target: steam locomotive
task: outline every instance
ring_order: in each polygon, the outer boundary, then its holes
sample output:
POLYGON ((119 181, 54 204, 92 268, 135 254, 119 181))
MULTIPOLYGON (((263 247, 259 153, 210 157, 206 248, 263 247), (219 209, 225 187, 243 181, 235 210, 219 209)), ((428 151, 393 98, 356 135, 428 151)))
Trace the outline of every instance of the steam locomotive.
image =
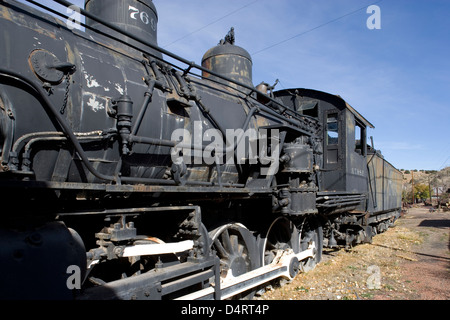
MULTIPOLYGON (((367 142, 367 129, 374 126, 339 96, 315 90, 296 88, 278 91, 264 82, 255 87, 252 80, 252 59, 248 52, 235 44, 234 30, 204 55, 200 66, 157 46, 157 10, 151 0, 130 0, 118 1, 86 0, 84 10, 62 0, 54 1, 85 16, 85 31, 74 29, 63 14, 61 20, 14 0, 1 0, 0 5, 0 160, 0 196, 4 207, 0 227, 0 298, 8 299, 222 299, 251 297, 258 288, 277 278, 293 279, 298 273, 310 270, 320 261, 323 247, 351 246, 370 241, 374 235, 387 229, 398 218, 401 207, 401 173, 367 142)), ((29 1, 55 14, 61 14, 33 1, 29 1)))

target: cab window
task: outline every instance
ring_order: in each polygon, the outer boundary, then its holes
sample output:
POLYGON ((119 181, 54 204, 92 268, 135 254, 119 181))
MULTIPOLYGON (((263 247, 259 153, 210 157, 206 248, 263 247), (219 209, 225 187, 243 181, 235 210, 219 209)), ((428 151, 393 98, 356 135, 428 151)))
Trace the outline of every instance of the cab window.
POLYGON ((366 130, 365 126, 361 125, 360 123, 356 122, 355 125, 355 152, 361 155, 365 156, 366 154, 366 130))
POLYGON ((338 115, 336 114, 329 114, 327 117, 327 145, 337 145, 338 143, 339 134, 338 121, 338 115))

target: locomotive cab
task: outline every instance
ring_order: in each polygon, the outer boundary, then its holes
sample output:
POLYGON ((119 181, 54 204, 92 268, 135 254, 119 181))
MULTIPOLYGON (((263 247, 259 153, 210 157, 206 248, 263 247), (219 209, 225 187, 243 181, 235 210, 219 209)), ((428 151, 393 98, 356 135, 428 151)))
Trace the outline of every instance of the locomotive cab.
POLYGON ((338 96, 335 105, 324 107, 322 111, 324 158, 324 172, 323 176, 324 190, 331 191, 360 192, 367 192, 367 127, 374 128, 374 126, 363 117, 347 103, 338 96))
POLYGON ((282 100, 284 104, 289 106, 294 110, 304 115, 318 118, 322 126, 322 133, 321 137, 323 148, 323 154, 318 164, 321 168, 319 174, 320 191, 356 192, 361 193, 367 192, 367 128, 375 127, 339 96, 332 95, 328 93, 307 89, 276 91, 275 96, 282 100))

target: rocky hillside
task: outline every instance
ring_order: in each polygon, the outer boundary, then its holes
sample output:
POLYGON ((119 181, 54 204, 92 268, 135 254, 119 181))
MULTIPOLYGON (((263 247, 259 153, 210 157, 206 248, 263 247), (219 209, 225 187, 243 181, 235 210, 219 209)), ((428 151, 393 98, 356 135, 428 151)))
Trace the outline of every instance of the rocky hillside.
POLYGON ((403 197, 407 199, 412 199, 412 195, 411 193, 412 187, 412 183, 414 182, 416 197, 417 199, 417 193, 420 193, 420 198, 429 198, 429 191, 426 191, 431 189, 433 198, 438 192, 440 196, 444 197, 441 199, 447 202, 448 200, 448 193, 446 193, 450 187, 450 167, 447 167, 439 171, 431 170, 401 170, 403 174, 403 197))

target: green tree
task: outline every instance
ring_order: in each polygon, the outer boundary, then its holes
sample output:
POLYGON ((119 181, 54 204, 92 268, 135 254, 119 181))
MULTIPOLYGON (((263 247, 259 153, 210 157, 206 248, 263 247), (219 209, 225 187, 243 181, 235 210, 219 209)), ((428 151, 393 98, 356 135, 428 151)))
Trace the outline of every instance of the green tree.
POLYGON ((416 199, 418 198, 424 200, 429 199, 430 197, 430 193, 429 186, 425 184, 415 184, 414 187, 414 195, 416 199))

